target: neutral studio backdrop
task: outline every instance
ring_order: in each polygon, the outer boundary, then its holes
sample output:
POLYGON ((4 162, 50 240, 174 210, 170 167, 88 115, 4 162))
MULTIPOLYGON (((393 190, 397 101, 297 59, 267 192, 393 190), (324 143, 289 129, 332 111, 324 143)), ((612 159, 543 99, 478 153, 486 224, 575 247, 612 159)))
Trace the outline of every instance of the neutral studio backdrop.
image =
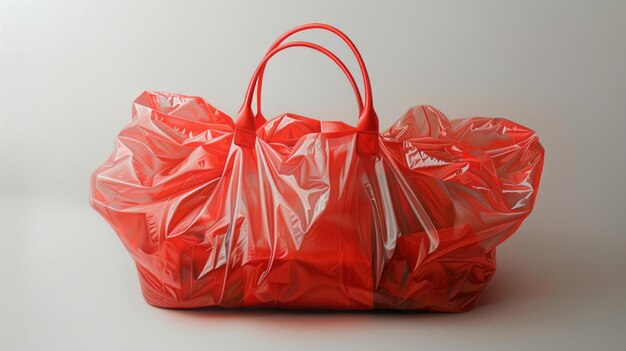
MULTIPOLYGON (((0 1, 0 350, 228 349, 235 350, 405 349, 480 350, 619 350, 626 341, 626 168, 626 2, 622 1, 202 1, 0 1), (143 302, 131 259, 107 224, 88 205, 89 174, 110 154, 116 134, 130 118, 131 101, 144 90, 169 91, 201 96, 228 115, 236 114, 253 70, 274 38, 293 26, 315 21, 327 22, 347 32, 361 50, 371 75, 375 103, 383 130, 412 105, 426 103, 441 109, 448 117, 504 116, 536 130, 546 150, 545 169, 535 211, 516 234, 498 250, 499 270, 475 311, 464 314, 307 313, 222 311, 178 312, 150 308, 143 302)), ((276 56, 267 69, 264 102, 266 116, 289 112, 354 123, 357 115, 353 95, 342 73, 321 55, 298 49, 276 56)), ((340 41, 324 32, 297 36, 325 43, 355 70, 354 61, 340 41)))

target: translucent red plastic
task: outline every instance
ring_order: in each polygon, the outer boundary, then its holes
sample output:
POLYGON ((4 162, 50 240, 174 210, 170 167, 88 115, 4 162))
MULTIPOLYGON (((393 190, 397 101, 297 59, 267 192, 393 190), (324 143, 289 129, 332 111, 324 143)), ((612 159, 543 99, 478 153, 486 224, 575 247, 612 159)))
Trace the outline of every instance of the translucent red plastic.
MULTIPOLYGON (((165 308, 240 307, 465 311, 472 308, 496 271, 495 248, 513 233, 532 210, 541 174, 544 152, 534 131, 505 119, 481 117, 449 120, 433 106, 413 106, 387 130, 379 134, 367 73, 363 67, 365 99, 356 128, 341 122, 322 121, 287 113, 267 121, 261 114, 251 113, 252 94, 270 54, 293 46, 316 46, 305 42, 275 44, 254 75, 242 110, 235 120, 198 97, 146 91, 134 101, 131 121, 118 135, 113 154, 92 176, 91 205, 109 222, 135 260, 146 302, 165 308)), ((320 28, 320 24, 311 24, 304 29, 320 28)))

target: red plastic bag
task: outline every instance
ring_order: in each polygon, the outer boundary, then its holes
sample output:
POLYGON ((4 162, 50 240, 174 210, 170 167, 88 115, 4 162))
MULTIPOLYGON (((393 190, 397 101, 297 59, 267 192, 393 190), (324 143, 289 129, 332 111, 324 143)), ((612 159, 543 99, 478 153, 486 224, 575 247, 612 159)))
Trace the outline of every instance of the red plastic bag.
POLYGON ((200 98, 168 93, 145 92, 134 101, 132 121, 119 134, 113 154, 92 176, 91 205, 111 224, 136 262, 146 302, 158 307, 187 308, 210 306, 351 309, 415 309, 445 311, 463 311, 471 309, 495 272, 495 248, 515 231, 532 210, 542 169, 544 151, 534 131, 504 119, 480 117, 449 121, 441 112, 430 106, 415 106, 380 135, 367 72, 358 51, 344 34, 328 25, 310 24, 290 30, 274 44, 251 79, 244 105, 235 121, 200 98), (286 113, 268 121, 250 108, 255 87, 260 91, 262 71, 268 59, 277 52, 297 45, 312 48, 329 56, 343 69, 354 87, 361 113, 356 128, 340 122, 321 121, 286 113), (363 103, 354 80, 341 61, 322 47, 306 42, 281 43, 291 34, 311 28, 327 29, 343 38, 356 55, 363 75, 365 94, 363 103))

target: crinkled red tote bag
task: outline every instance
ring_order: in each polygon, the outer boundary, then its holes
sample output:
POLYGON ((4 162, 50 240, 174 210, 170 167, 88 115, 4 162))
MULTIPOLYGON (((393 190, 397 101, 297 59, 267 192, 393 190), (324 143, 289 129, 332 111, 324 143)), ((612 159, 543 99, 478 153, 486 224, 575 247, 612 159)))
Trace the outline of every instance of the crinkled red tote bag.
POLYGON ((144 92, 134 101, 131 121, 118 135, 113 153, 91 178, 91 204, 111 225, 135 260, 145 300, 156 307, 189 308, 210 306, 347 309, 398 309, 451 311, 471 310, 496 270, 495 248, 515 231, 532 210, 542 170, 544 151, 534 131, 505 119, 481 117, 449 120, 433 106, 413 106, 388 129, 380 134, 368 75, 360 54, 346 35, 329 25, 311 24, 295 28, 279 38, 259 65, 249 85, 244 104, 235 121, 200 98, 170 93, 144 92), (321 121, 293 114, 284 114, 266 121, 260 112, 261 77, 268 60, 279 51, 294 47, 309 47, 333 59, 346 74, 355 91, 360 112, 356 128, 341 122, 321 121), (360 67, 365 90, 363 99, 347 67, 331 52, 311 42, 282 42, 293 33, 314 28, 326 29, 342 38, 354 52, 360 67), (255 88, 258 94, 256 114, 251 107, 255 88))

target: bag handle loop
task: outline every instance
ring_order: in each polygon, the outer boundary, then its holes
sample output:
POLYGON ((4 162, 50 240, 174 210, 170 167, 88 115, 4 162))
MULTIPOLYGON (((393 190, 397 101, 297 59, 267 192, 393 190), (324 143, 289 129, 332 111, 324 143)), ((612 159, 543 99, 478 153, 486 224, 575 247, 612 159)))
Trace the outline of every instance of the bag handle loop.
MULTIPOLYGON (((323 49, 322 53, 327 56, 337 64, 341 69, 347 77, 354 92, 357 102, 359 113, 363 110, 363 103, 360 90, 353 76, 350 71, 340 58, 335 55, 330 51, 322 47, 321 48, 323 49)), ((255 112, 255 126, 258 127, 264 124, 266 121, 260 110, 261 106, 261 97, 260 93, 261 89, 262 81, 266 65, 265 65, 260 69, 257 84, 257 91, 256 96, 257 104, 257 108, 255 112)), ((278 45, 272 47, 267 53, 280 46, 278 45)))
MULTIPOLYGON (((256 131, 255 117, 251 107, 254 92, 254 88, 257 84, 260 73, 267 63, 269 59, 279 52, 292 47, 307 47, 323 53, 330 57, 335 56, 324 48, 316 44, 308 42, 290 42, 281 45, 268 53, 257 67, 249 84, 244 102, 236 120, 234 141, 236 145, 252 148, 255 145, 256 131)), ((357 132, 356 149, 359 154, 373 155, 377 153, 378 149, 378 119, 374 110, 371 97, 371 87, 365 66, 362 65, 362 69, 366 99, 357 124, 357 132)), ((359 56, 358 61, 362 64, 363 60, 359 56)))
MULTIPOLYGON (((348 37, 342 32, 336 28, 326 24, 320 23, 311 23, 303 25, 291 29, 283 34, 271 45, 266 54, 270 52, 281 44, 287 39, 297 33, 308 30, 317 29, 325 30, 330 32, 341 38, 350 48, 358 61, 362 62, 363 61, 356 47, 348 37)), ((256 101, 257 103, 255 120, 264 122, 265 119, 261 111, 261 101, 262 103, 261 94, 265 66, 260 73, 256 89, 256 101)), ((359 103, 359 112, 361 112, 363 106, 362 105, 360 93, 358 86, 356 88, 352 88, 359 92, 358 105, 359 103)), ((339 64, 343 66, 344 63, 335 61, 339 64)), ((352 77, 351 73, 349 79, 352 77)))

